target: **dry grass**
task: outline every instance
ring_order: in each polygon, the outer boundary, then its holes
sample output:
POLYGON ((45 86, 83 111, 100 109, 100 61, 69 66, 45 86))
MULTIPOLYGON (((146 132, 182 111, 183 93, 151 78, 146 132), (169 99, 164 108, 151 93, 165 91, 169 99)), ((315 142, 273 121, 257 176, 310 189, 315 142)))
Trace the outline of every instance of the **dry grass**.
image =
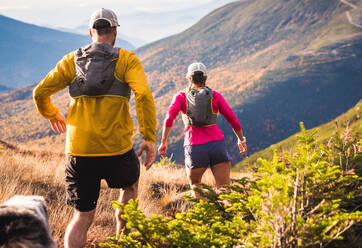
MULTIPOLYGON (((6 148, 1 149, 0 144, 0 203, 4 202, 16 194, 25 195, 41 195, 46 199, 53 236, 56 240, 60 248, 63 247, 62 241, 65 229, 72 216, 72 208, 65 204, 65 184, 64 182, 65 156, 58 154, 54 154, 47 152, 30 152, 6 148)), ((155 166, 148 171, 141 170, 139 190, 140 207, 148 217, 153 214, 158 214, 171 216, 177 211, 182 211, 187 208, 187 204, 182 200, 181 193, 189 190, 185 170, 182 168, 155 166)), ((96 216, 94 222, 89 231, 87 243, 86 247, 97 247, 97 243, 105 241, 105 237, 114 235, 115 227, 115 223, 113 210, 111 206, 112 201, 118 199, 118 190, 114 190, 108 189, 105 183, 103 183, 98 204, 96 216)), ((203 178, 203 182, 213 186, 214 181, 211 173, 209 169, 203 178)))

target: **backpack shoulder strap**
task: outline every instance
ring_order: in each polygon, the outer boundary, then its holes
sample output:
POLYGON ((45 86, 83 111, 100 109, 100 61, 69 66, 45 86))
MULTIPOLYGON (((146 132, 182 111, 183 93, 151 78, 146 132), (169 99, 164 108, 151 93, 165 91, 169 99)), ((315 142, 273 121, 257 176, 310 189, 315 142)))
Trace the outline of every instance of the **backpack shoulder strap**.
POLYGON ((117 61, 115 67, 114 76, 121 82, 125 82, 125 74, 126 68, 124 58, 125 57, 122 51, 123 49, 117 47, 118 50, 117 51, 118 56, 117 57, 117 61))

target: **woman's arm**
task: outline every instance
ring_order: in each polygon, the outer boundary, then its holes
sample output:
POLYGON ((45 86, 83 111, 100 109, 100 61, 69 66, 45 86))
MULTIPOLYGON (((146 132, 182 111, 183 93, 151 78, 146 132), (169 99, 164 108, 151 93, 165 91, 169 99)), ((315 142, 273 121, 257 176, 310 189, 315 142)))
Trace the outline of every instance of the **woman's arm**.
POLYGON ((159 154, 162 156, 166 156, 167 152, 167 140, 172 129, 173 123, 175 119, 179 113, 182 109, 182 101, 183 101, 181 93, 179 93, 174 97, 170 106, 168 110, 167 115, 164 122, 161 143, 158 149, 159 154))
POLYGON ((158 149, 159 154, 163 157, 166 156, 167 152, 167 140, 172 129, 172 125, 171 127, 167 127, 164 125, 162 134, 162 138, 161 143, 158 149))
POLYGON ((222 114, 231 126, 235 134, 238 138, 238 146, 240 150, 240 153, 243 154, 247 152, 246 138, 243 135, 242 128, 240 122, 239 122, 231 108, 223 97, 220 93, 214 91, 214 94, 216 98, 219 112, 222 114))

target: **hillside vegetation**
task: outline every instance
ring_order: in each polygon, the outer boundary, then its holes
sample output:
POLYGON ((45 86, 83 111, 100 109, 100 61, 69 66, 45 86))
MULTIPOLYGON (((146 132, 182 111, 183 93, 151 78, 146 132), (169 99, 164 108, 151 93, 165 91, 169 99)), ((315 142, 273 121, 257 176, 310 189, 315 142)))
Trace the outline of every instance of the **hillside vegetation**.
MULTIPOLYGON (((188 196, 187 176, 184 170, 162 161, 146 172, 142 166, 138 200, 125 206, 113 201, 113 207, 123 210, 123 218, 127 220, 132 232, 121 237, 110 238, 106 241, 106 236, 113 236, 115 224, 113 218, 112 201, 118 198, 118 192, 107 188, 103 183, 95 219, 89 231, 86 248, 95 247, 101 242, 101 247, 157 247, 161 248, 174 247, 213 247, 217 248, 232 247, 315 248, 319 247, 342 248, 358 248, 361 241, 361 226, 357 224, 362 220, 361 204, 362 140, 357 141, 347 128, 341 138, 339 136, 326 146, 316 143, 314 137, 314 132, 306 131, 302 124, 302 132, 297 143, 293 147, 293 153, 275 154, 272 160, 261 160, 262 166, 253 174, 232 174, 233 185, 221 191, 215 191, 211 173, 204 175, 204 190, 199 192, 209 201, 199 201, 188 196)), ((72 209, 65 205, 64 155, 51 152, 28 151, 0 141, 0 204, 17 194, 26 195, 42 195, 46 199, 53 236, 61 248, 65 228, 72 215, 72 209)))
POLYGON ((154 214, 150 219, 138 207, 139 201, 131 202, 125 206, 116 201, 113 205, 124 213, 121 217, 128 221, 128 227, 134 229, 131 233, 117 237, 111 238, 101 246, 116 248, 150 247, 177 248, 212 247, 219 248, 238 247, 253 248, 257 247, 270 248, 315 248, 320 247, 359 248, 362 241, 360 220, 362 220, 361 202, 362 162, 362 140, 356 141, 347 128, 341 137, 337 137, 326 146, 315 142, 315 132, 307 132, 301 122, 301 133, 291 152, 280 155, 275 154, 272 160, 260 159, 261 166, 251 176, 238 179, 230 186, 224 186, 225 190, 217 191, 205 185, 203 190, 198 190, 202 196, 206 197, 207 201, 198 200, 190 197, 185 197, 189 201, 195 203, 188 210, 176 214, 174 218, 169 218, 154 214))
MULTIPOLYGON (((331 141, 331 140, 335 134, 341 134, 345 131, 346 127, 348 127, 352 136, 358 139, 362 138, 362 100, 347 112, 339 116, 335 119, 327 123, 317 127, 310 130, 312 132, 317 132, 316 141, 319 143, 323 143, 325 144, 331 141)), ((238 171, 246 169, 254 168, 258 166, 257 160, 260 158, 271 159, 275 150, 279 153, 287 153, 293 150, 293 148, 301 132, 299 132, 280 142, 272 145, 264 150, 257 152, 248 157, 241 162, 235 165, 233 169, 234 171, 238 171)))
MULTIPOLYGON (((42 151, 33 151, 19 148, 10 144, 0 141, 0 204, 11 198, 13 195, 42 195, 46 200, 48 209, 50 224, 53 236, 57 242, 59 247, 63 247, 63 239, 66 227, 72 217, 73 211, 71 207, 66 206, 65 193, 65 155, 57 153, 42 151)), ((147 172, 142 166, 139 189, 140 208, 148 217, 152 214, 161 214, 165 216, 170 216, 174 215, 176 211, 182 211, 186 209, 188 205, 181 196, 181 193, 186 193, 189 189, 185 170, 171 166, 165 167, 155 165, 147 172)), ((114 211, 112 207, 112 201, 117 200, 119 196, 119 191, 107 187, 105 182, 102 182, 101 191, 95 219, 89 231, 86 248, 97 247, 98 242, 104 242, 107 236, 113 236, 115 233, 115 228, 114 211)), ((213 186, 214 183, 211 172, 204 175, 203 182, 213 186)), ((240 177, 242 174, 236 173, 233 177, 240 177)))
MULTIPOLYGON (((347 11, 352 11, 352 7, 339 0, 304 1, 294 0, 287 1, 281 0, 246 0, 231 3, 210 13, 193 26, 181 33, 147 45, 135 51, 143 63, 156 102, 158 126, 157 137, 161 138, 161 125, 173 95, 187 86, 185 75, 187 66, 197 60, 204 62, 209 69, 208 85, 221 93, 231 105, 242 125, 244 133, 248 139, 249 154, 259 151, 288 137, 298 131, 298 122, 303 121, 308 129, 330 121, 356 104, 362 97, 362 30, 351 24, 346 15, 347 11)), ((16 97, 19 93, 30 97, 31 88, 22 88, 6 95, 7 102, 1 100, 0 108, 5 110, 0 116, 0 139, 45 148, 52 144, 59 144, 65 139, 50 133, 47 122, 38 117, 29 97, 24 100, 16 97)), ((183 163, 183 124, 178 117, 169 140, 169 154, 173 153, 177 163, 183 163)), ((233 164, 243 159, 238 152, 236 140, 230 127, 222 117, 218 123, 225 135, 229 151, 233 158, 233 164)), ((58 94, 54 99, 65 113, 68 100, 67 91, 58 94)), ((135 136, 136 145, 141 140, 138 132, 135 136)), ((135 117, 133 101, 131 108, 133 117, 135 117)), ((360 10, 359 0, 355 4, 360 10)))

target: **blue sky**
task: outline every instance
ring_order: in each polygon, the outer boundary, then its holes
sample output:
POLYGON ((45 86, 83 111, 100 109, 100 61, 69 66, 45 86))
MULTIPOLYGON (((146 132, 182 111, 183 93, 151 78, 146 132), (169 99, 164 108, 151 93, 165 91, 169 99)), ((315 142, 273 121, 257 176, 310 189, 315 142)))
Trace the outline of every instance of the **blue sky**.
POLYGON ((72 29, 77 31, 87 33, 86 25, 92 12, 97 9, 102 7, 111 9, 115 11, 118 17, 120 25, 119 32, 131 39, 140 40, 140 42, 150 42, 181 32, 195 23, 201 18, 213 10, 235 0, 133 0, 0 0, 0 14, 26 22, 38 25, 61 29, 72 29))

